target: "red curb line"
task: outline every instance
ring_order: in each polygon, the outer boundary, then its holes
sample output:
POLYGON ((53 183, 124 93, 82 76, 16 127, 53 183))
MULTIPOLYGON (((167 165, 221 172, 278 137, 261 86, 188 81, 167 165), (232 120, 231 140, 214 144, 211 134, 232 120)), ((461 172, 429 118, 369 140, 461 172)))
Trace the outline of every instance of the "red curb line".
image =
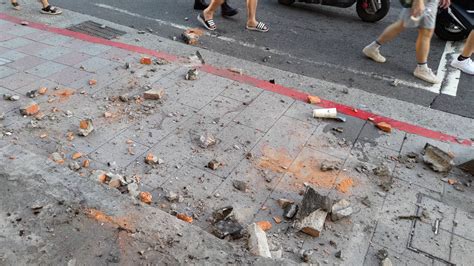
MULTIPOLYGON (((400 121, 361 110, 357 110, 352 107, 327 100, 322 99, 318 106, 325 108, 337 108, 338 112, 350 116, 365 120, 371 119, 374 123, 385 122, 389 124, 394 128, 409 133, 437 140, 459 144, 467 146, 472 146, 474 142, 468 139, 461 140, 457 137, 404 122, 400 121)), ((112 41, 65 29, 52 27, 41 23, 29 22, 29 27, 66 36, 85 41, 114 47, 130 51, 162 58, 172 62, 181 61, 182 58, 174 55, 133 45, 112 41)), ((307 102, 307 98, 310 94, 295 89, 276 84, 247 75, 235 73, 229 70, 216 67, 209 65, 204 65, 199 68, 205 72, 242 83, 248 84, 258 88, 290 97, 296 100, 307 102)), ((0 19, 14 23, 19 24, 24 20, 8 15, 4 13, 0 13, 0 19)))

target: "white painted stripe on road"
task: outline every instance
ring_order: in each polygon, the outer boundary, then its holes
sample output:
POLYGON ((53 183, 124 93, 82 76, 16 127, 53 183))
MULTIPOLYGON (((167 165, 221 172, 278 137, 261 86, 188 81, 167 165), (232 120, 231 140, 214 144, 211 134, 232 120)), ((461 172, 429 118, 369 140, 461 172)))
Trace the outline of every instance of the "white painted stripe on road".
POLYGON ((442 79, 443 82, 432 87, 438 89, 440 93, 452 96, 456 96, 460 78, 461 74, 460 70, 450 67, 451 61, 455 58, 455 54, 459 53, 462 46, 462 42, 454 43, 456 42, 447 42, 440 61, 437 72, 437 77, 442 79))
MULTIPOLYGON (((259 49, 268 53, 269 52, 278 55, 301 61, 307 63, 319 66, 322 66, 339 70, 345 72, 349 72, 354 74, 366 76, 372 78, 390 82, 397 80, 399 84, 409 87, 426 90, 436 93, 440 92, 440 88, 434 88, 431 86, 426 86, 419 83, 403 80, 393 77, 372 72, 367 72, 330 63, 314 61, 303 58, 299 58, 285 52, 265 47, 257 46, 253 44, 241 41, 228 37, 211 35, 208 31, 204 33, 207 35, 230 43, 234 43, 248 48, 259 49)), ((101 8, 107 9, 135 17, 152 21, 154 21, 162 25, 173 27, 182 30, 186 30, 190 28, 186 26, 158 19, 145 16, 105 4, 95 3, 94 5, 101 8)))

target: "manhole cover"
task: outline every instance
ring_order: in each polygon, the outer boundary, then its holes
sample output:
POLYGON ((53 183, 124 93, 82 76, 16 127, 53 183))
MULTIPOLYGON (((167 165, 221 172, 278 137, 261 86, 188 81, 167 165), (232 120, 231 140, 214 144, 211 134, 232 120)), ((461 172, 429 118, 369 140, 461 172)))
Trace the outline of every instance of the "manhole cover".
POLYGON ((123 31, 122 31, 97 23, 93 21, 86 21, 79 24, 74 25, 67 28, 68 29, 72 31, 82 33, 93 36, 105 39, 110 40, 123 35, 127 33, 123 31))

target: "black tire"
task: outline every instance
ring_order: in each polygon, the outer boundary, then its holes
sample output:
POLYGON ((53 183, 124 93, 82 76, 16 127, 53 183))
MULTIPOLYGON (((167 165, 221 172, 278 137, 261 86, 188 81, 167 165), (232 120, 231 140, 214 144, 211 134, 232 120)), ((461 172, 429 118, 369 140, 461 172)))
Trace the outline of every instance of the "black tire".
POLYGON ((460 41, 466 39, 469 34, 469 32, 457 24, 444 9, 438 13, 437 21, 436 19, 435 34, 441 39, 447 41, 460 41))
POLYGON ((296 1, 294 0, 278 0, 279 3, 283 5, 291 5, 296 1))
POLYGON ((372 12, 368 12, 368 9, 363 8, 364 0, 357 0, 356 9, 358 15, 361 19, 362 21, 367 22, 376 22, 382 19, 388 14, 390 7, 390 0, 381 0, 381 7, 378 11, 374 13, 372 12))

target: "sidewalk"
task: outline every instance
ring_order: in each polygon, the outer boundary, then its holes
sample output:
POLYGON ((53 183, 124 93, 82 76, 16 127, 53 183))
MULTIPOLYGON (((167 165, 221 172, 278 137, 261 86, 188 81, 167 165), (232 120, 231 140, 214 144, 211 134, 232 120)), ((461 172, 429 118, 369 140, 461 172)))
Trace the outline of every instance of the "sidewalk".
MULTIPOLYGON (((446 264, 469 265, 473 258, 474 195, 469 176, 455 168, 448 174, 436 173, 423 163, 421 152, 427 142, 453 154, 457 164, 473 158, 473 147, 452 142, 442 142, 395 129, 389 134, 381 132, 369 121, 346 115, 346 122, 311 118, 312 110, 319 107, 267 90, 236 81, 243 78, 225 78, 192 60, 179 60, 149 65, 139 64, 143 54, 109 45, 93 43, 47 31, 19 25, 3 19, 0 23, 0 93, 20 97, 17 101, 0 99, 0 114, 5 113, 0 129, 1 169, 21 172, 22 164, 32 164, 24 173, 40 172, 51 177, 47 182, 60 184, 63 192, 68 190, 67 182, 55 180, 54 170, 76 178, 88 185, 75 185, 70 193, 87 194, 87 202, 76 202, 83 208, 96 208, 105 206, 101 194, 114 193, 116 189, 89 191, 91 185, 107 187, 89 176, 96 177, 95 169, 122 175, 126 183, 139 184, 138 191, 152 193, 151 206, 106 207, 127 215, 127 210, 135 216, 142 209, 149 213, 166 211, 169 222, 210 232, 201 237, 208 243, 223 241, 211 235, 215 229, 210 220, 215 209, 232 206, 240 224, 244 226, 259 221, 269 221, 273 226, 266 234, 272 250, 281 249, 283 258, 300 264, 304 251, 311 251, 308 262, 341 265, 378 265, 378 250, 386 249, 394 265, 433 265, 446 264), (350 217, 334 222, 328 218, 320 237, 312 237, 293 228, 293 221, 283 219, 278 199, 287 199, 300 204, 305 183, 311 185, 322 195, 350 201, 353 212, 350 217), (85 137, 78 135, 80 122, 87 118, 93 121, 94 131, 85 137), (43 115, 22 116, 19 111, 35 101, 43 115), (145 99, 144 92, 150 89, 164 90, 164 96, 154 100, 145 99), (202 67, 197 80, 185 80, 186 73, 193 67, 202 67), (192 225, 182 223, 170 215, 183 214, 193 218, 192 225), (48 90, 29 99, 25 94, 43 87, 48 90), (334 170, 322 170, 323 161, 338 165, 334 170), (215 137, 217 143, 207 146, 201 141, 211 136, 215 137), (221 164, 214 170, 208 165, 213 159, 221 164), (431 226, 440 221, 439 232, 435 235, 431 226), (156 163, 145 161, 149 154, 157 157, 156 163), (46 161, 52 166, 46 172, 40 165, 46 161), (22 157, 21 150, 30 152, 35 155, 22 157)), ((170 257, 168 262, 188 263, 171 245, 148 257, 144 261, 155 262, 154 256, 170 257)), ((247 241, 245 237, 238 240, 228 240, 222 249, 232 255, 231 246, 246 258, 247 241)), ((110 201, 129 201, 136 192, 122 183, 118 189, 123 195, 105 198, 110 201)), ((0 260, 10 264, 21 259, 20 254, 13 255, 0 245, 0 260)), ((30 205, 19 202, 19 206, 1 204, 1 213, 11 213, 30 205)), ((41 238, 41 232, 31 224, 26 231, 41 238)), ((23 250, 19 253, 40 253, 39 246, 29 243, 36 251, 23 250)), ((214 244, 210 257, 218 256, 219 244, 214 244)), ((229 263, 239 263, 242 258, 229 256, 229 263)), ((11 224, 4 224, 0 230, 13 230, 11 224)), ((59 252, 56 246, 48 246, 48 252, 59 252)), ((188 241, 200 241, 198 233, 188 241)), ((3 182, 10 183, 9 179, 1 176, 3 182)), ((206 54, 206 60, 217 60, 206 54)), ((11 239, 0 239, 8 244, 11 239)), ((195 263, 206 263, 202 258, 195 263)))

